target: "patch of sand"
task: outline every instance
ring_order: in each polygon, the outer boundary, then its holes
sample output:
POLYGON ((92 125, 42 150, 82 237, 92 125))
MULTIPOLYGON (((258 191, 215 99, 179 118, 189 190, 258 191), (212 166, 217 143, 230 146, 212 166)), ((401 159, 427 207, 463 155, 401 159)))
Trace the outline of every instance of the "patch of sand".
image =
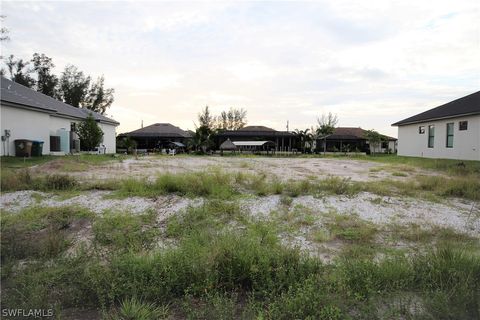
MULTIPOLYGON (((218 167, 229 172, 246 172, 256 174, 264 173, 282 180, 311 178, 310 177, 322 178, 330 175, 349 178, 355 181, 373 181, 387 178, 401 180, 406 177, 392 176, 391 172, 380 170, 373 173, 369 170, 385 166, 374 162, 345 159, 313 158, 273 158, 265 157, 261 158, 223 157, 218 156, 206 157, 183 156, 171 157, 145 156, 138 159, 129 159, 118 162, 110 162, 100 165, 92 166, 86 171, 71 171, 63 173, 74 176, 80 180, 97 180, 131 178, 131 177, 153 179, 157 174, 166 173, 198 172, 213 167, 218 167)), ((32 169, 36 173, 49 174, 58 173, 58 164, 54 165, 47 163, 32 169)), ((419 173, 430 174, 429 172, 418 171, 419 173)))

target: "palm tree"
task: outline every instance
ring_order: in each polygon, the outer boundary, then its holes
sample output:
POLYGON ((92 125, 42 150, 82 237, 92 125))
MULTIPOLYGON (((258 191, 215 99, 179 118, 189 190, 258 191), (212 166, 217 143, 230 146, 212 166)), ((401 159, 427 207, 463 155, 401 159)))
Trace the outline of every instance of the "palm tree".
POLYGON ((313 134, 309 133, 310 129, 301 130, 297 129, 295 129, 294 134, 298 137, 300 141, 300 145, 302 150, 302 153, 305 153, 305 147, 307 142, 311 142, 312 140, 312 135, 313 134))
POLYGON ((332 114, 333 113, 328 113, 328 115, 322 115, 322 117, 317 119, 318 124, 319 126, 316 131, 317 135, 324 138, 324 156, 326 152, 326 140, 327 136, 333 134, 335 130, 335 126, 337 125, 338 121, 338 120, 337 116, 332 114))

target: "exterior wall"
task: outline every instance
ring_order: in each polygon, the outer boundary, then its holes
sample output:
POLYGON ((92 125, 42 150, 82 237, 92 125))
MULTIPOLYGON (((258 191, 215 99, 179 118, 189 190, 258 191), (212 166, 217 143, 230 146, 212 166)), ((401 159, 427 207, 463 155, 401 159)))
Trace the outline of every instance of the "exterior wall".
POLYGON ((453 159, 470 160, 480 160, 480 116, 461 117, 407 125, 398 127, 398 155, 407 156, 453 159), (446 124, 454 122, 453 148, 446 148, 446 124), (434 148, 428 148, 428 125, 435 125, 434 148), (468 121, 468 129, 463 131, 459 131, 459 121, 468 121), (425 134, 419 134, 419 126, 425 126, 425 134))
MULTIPOLYGON (((8 146, 6 141, 1 143, 0 152, 1 155, 15 155, 14 140, 19 139, 39 140, 44 142, 43 149, 43 154, 50 154, 50 135, 58 135, 59 130, 64 129, 69 134, 72 122, 78 123, 81 121, 51 115, 47 113, 26 109, 1 105, 0 107, 1 123, 0 131, 2 136, 5 134, 4 130, 10 130, 10 136, 8 146), (5 145, 5 153, 4 150, 4 143, 5 145)), ((106 148, 106 153, 115 153, 116 149, 115 126, 103 123, 98 123, 104 134, 103 143, 106 148)), ((70 142, 67 138, 65 142, 67 146, 66 153, 70 153, 70 142)))
POLYGON ((7 147, 7 142, 1 142, 0 155, 15 155, 14 139, 24 139, 44 141, 43 151, 48 153, 50 149, 49 132, 46 128, 48 128, 50 123, 50 117, 47 113, 1 105, 0 107, 1 127, 1 136, 4 136, 5 132, 4 130, 10 130, 10 136, 8 145, 7 147))
POLYGON ((99 123, 99 125, 102 130, 104 134, 103 138, 103 142, 101 144, 105 145, 106 149, 106 153, 116 153, 116 127, 113 125, 111 125, 103 123, 99 123))

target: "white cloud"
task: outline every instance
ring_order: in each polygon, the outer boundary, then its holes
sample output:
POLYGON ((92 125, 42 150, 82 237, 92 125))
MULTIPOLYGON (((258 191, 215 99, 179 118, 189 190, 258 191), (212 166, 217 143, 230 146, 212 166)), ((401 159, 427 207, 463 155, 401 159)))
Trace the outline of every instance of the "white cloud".
POLYGON ((292 128, 310 127, 322 112, 337 112, 343 125, 360 126, 385 130, 385 134, 396 135, 390 124, 407 116, 478 90, 480 83, 480 14, 478 0, 436 1, 403 0, 383 1, 326 0, 318 2, 87 2, 2 2, 2 13, 8 16, 4 23, 11 31, 11 42, 2 43, 2 54, 14 54, 28 59, 34 52, 42 52, 53 58, 59 72, 70 62, 92 76, 105 75, 107 85, 116 88, 116 101, 110 112, 121 124, 119 132, 135 129, 142 119, 146 122, 171 122, 190 129, 201 108, 208 104, 216 112, 233 106, 247 108, 249 122, 284 129, 288 119, 292 128))

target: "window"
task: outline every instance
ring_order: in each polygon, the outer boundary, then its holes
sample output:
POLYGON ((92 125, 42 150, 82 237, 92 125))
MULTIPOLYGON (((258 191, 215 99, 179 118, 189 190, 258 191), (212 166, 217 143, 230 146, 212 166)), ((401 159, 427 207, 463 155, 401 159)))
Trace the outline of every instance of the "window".
POLYGON ((435 126, 433 125, 429 125, 428 128, 428 146, 429 148, 433 148, 434 146, 434 138, 435 126))
POLYGON ((447 123, 446 127, 447 125, 446 146, 448 148, 453 148, 454 127, 454 123, 447 123))
POLYGON ((425 126, 419 126, 419 134, 424 134, 425 132, 425 126))
POLYGON ((459 130, 462 131, 467 130, 468 128, 468 121, 460 121, 459 124, 459 130))

